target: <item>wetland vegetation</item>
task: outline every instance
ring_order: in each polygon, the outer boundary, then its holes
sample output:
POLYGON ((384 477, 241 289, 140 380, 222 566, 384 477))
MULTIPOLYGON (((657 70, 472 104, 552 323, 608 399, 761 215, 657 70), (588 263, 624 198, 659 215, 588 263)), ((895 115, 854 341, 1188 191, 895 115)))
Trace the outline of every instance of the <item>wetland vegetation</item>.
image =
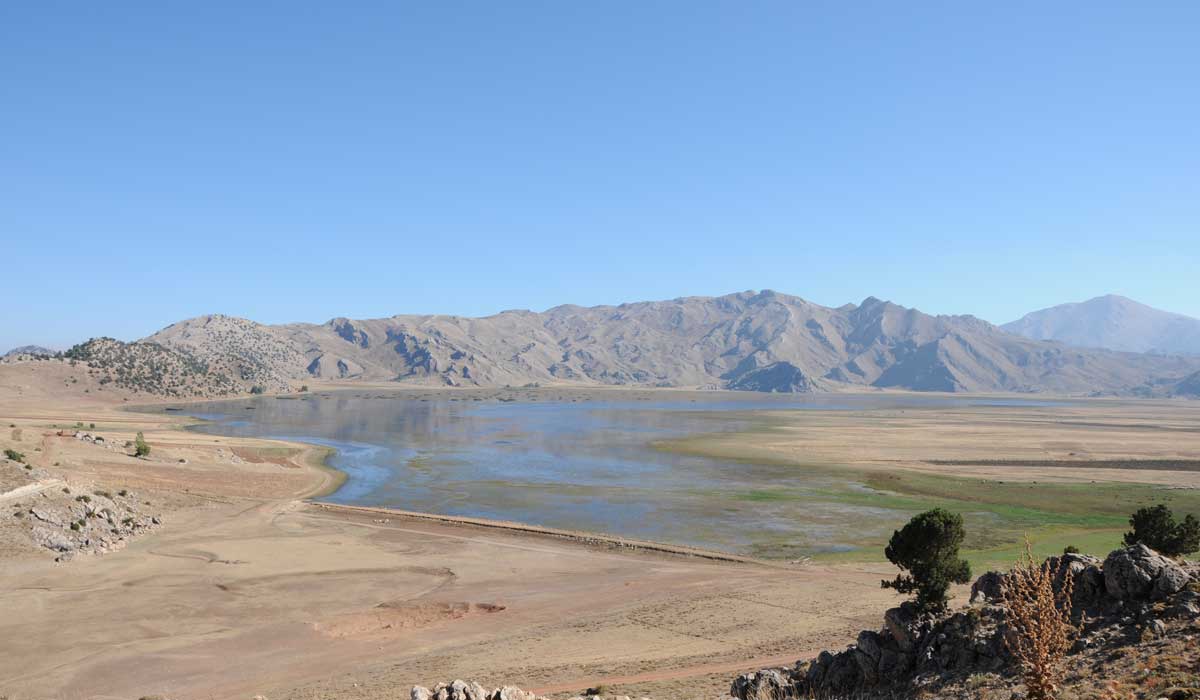
MULTIPOLYGON (((963 514, 966 526, 964 556, 976 567, 1017 560, 1025 533, 1035 541, 1038 554, 1051 554, 1073 545, 1085 552, 1104 552, 1118 544, 1134 509, 1164 502, 1180 513, 1200 513, 1200 490, 1159 483, 1112 482, 1106 478, 1120 470, 1098 467, 1092 479, 1072 469, 1021 466, 1027 455, 1016 449, 998 454, 944 454, 936 443, 888 464, 854 449, 885 426, 889 416, 911 423, 932 416, 976 430, 995 421, 1046 420, 1046 415, 1080 409, 1056 402, 895 395, 771 398, 679 393, 646 401, 622 393, 577 391, 568 396, 532 392, 516 401, 484 396, 465 401, 453 393, 332 393, 285 400, 262 398, 190 406, 187 411, 209 420, 195 429, 212 433, 300 439, 332 448, 331 465, 347 473, 347 481, 327 501, 509 520, 704 547, 767 558, 877 561, 888 537, 914 514, 936 507, 963 514), (845 445, 843 456, 819 449, 784 452, 769 449, 795 422, 816 426, 831 444, 845 445), (1012 478, 997 477, 994 470, 1012 470, 1012 478), (992 471, 971 471, 985 462, 992 471)), ((1121 454, 1122 459, 1155 459, 1158 455, 1121 454)), ((1029 434, 1029 442, 1045 444, 1047 435, 1029 434)), ((1143 430, 1161 442, 1162 430, 1143 430)))

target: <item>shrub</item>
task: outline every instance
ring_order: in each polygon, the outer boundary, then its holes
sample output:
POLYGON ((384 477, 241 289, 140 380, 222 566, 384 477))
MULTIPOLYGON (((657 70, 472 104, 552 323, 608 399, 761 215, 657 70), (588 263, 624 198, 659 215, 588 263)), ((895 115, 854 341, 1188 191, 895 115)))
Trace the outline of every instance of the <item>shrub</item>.
POLYGON ((299 387, 299 392, 304 393, 308 392, 310 390, 309 389, 308 385, 301 385, 300 389, 299 387))
POLYGON ((1029 700, 1053 700, 1058 692, 1058 684, 1062 676, 1062 659, 1071 647, 1077 629, 1072 623, 1072 597, 1074 585, 1074 573, 1062 558, 1056 570, 1047 559, 1040 566, 1035 564, 1030 543, 1026 539, 1026 552, 1008 575, 1001 593, 1006 610, 1005 614, 1010 630, 1005 636, 1005 644, 1020 667, 1029 700), (1056 592, 1054 584, 1056 580, 1061 582, 1056 592))
POLYGON ((1068 545, 1064 548, 1063 553, 1064 555, 1071 554, 1079 554, 1080 552, 1079 548, 1073 545, 1068 545))
POLYGON ((142 432, 139 431, 136 435, 134 443, 135 455, 137 457, 142 457, 147 456, 151 453, 151 448, 145 440, 142 432))
POLYGON ((946 609, 950 584, 970 582, 970 564, 959 557, 959 548, 965 535, 961 515, 937 508, 915 516, 900 530, 894 532, 885 550, 888 560, 910 574, 900 574, 892 581, 881 581, 883 588, 892 588, 901 593, 916 593, 917 608, 924 612, 940 612, 946 609))
POLYGON ((257 385, 250 388, 250 393, 256 395, 264 394, 265 392, 264 387, 257 385))
POLYGON ((1164 503, 1151 507, 1144 507, 1135 512, 1129 520, 1132 530, 1125 534, 1124 541, 1126 545, 1143 544, 1163 554, 1170 556, 1180 556, 1200 550, 1200 522, 1192 515, 1187 515, 1182 522, 1176 522, 1173 512, 1164 503))
POLYGON ((25 455, 12 449, 5 449, 4 454, 6 458, 13 461, 22 462, 25 460, 25 455))

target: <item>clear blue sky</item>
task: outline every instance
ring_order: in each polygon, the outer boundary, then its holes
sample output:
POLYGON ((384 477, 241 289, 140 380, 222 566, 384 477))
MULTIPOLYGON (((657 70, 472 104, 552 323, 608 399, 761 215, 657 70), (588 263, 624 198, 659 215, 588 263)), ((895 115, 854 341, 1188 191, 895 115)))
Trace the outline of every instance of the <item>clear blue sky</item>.
POLYGON ((505 309, 605 303, 772 288, 833 306, 874 295, 935 313, 971 313, 998 323, 1048 305, 1114 292, 1166 309, 1200 317, 1200 2, 1060 2, 446 2, 442 3, 6 2, 0 8, 0 234, 4 272, 0 348, 30 342, 62 346, 98 334, 134 339, 183 317, 218 311, 270 322, 431 312, 481 315, 505 309))

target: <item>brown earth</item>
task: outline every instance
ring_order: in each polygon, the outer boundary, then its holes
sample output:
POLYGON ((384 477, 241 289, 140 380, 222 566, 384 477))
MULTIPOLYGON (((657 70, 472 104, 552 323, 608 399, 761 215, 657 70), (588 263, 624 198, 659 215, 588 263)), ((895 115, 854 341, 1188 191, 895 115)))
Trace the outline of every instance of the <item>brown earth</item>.
MULTIPOLYGON (((175 698, 245 698, 261 692, 272 698, 404 696, 411 685, 457 676, 551 690, 581 690, 608 677, 715 696, 725 689, 729 672, 752 669, 845 640, 895 599, 877 587, 886 567, 786 567, 705 559, 501 529, 307 504, 298 498, 330 488, 335 476, 317 465, 320 450, 271 441, 214 437, 183 431, 171 415, 130 413, 119 391, 84 393, 86 379, 60 390, 62 366, 46 365, 47 377, 16 377, 0 365, 0 422, 14 427, 0 436, 0 445, 18 447, 37 466, 77 489, 130 488, 163 512, 163 526, 113 553, 55 564, 51 552, 31 546, 5 548, 0 583, 0 687, 7 698, 133 698, 160 693, 175 698), (76 423, 118 445, 141 430, 153 449, 147 460, 70 438, 76 423)), ((0 517, 0 541, 13 542, 23 535, 10 519, 0 517)))
MULTIPOLYGON (((40 469, 76 488, 132 488, 163 512, 163 525, 116 552, 55 565, 51 552, 19 544, 20 529, 0 513, 0 607, 0 688, 7 698, 135 698, 156 693, 176 698, 383 698, 404 697, 410 685, 463 676, 490 686, 511 684, 563 696, 601 683, 625 693, 672 698, 721 696, 737 672, 776 665, 849 643, 860 628, 872 628, 897 597, 877 584, 891 569, 881 565, 771 565, 706 559, 523 531, 310 504, 300 499, 335 486, 337 476, 319 466, 321 450, 275 441, 205 436, 183 430, 172 415, 129 412, 127 395, 63 380, 64 365, 45 365, 43 377, 0 366, 0 426, 0 447, 17 447, 40 469), (56 434, 78 422, 119 445, 141 430, 154 450, 146 460, 56 434)), ((1171 405, 1131 403, 1032 418, 1012 425, 982 409, 945 415, 859 412, 857 428, 848 413, 813 412, 760 434, 751 457, 790 459, 837 456, 880 466, 960 472, 1013 468, 926 464, 928 458, 978 459, 1039 423, 1046 432, 1037 458, 1068 453, 1149 458, 1196 458, 1195 414, 1168 414, 1171 405), (1074 424, 1092 422, 1105 409, 1108 423, 1133 422, 1169 439, 1123 436, 1113 424, 1084 440, 1074 424)), ((1195 472, 1138 472, 1136 478, 1195 479, 1195 472)), ((1025 459, 1025 451, 1009 449, 999 454, 1025 459)), ((1053 467, 1058 478, 1085 478, 1053 467)))

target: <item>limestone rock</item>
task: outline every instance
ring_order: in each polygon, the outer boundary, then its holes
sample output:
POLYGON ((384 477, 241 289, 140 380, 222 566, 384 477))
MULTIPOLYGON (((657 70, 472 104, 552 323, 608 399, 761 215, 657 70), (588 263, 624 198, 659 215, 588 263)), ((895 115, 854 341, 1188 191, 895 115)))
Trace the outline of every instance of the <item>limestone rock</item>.
POLYGON ((1113 551, 1104 562, 1103 571, 1106 593, 1117 600, 1144 600, 1149 598, 1160 600, 1183 589, 1189 581, 1188 573, 1179 565, 1142 544, 1138 544, 1113 551))
POLYGON ((786 670, 778 669, 765 669, 756 672, 743 674, 733 680, 730 691, 731 696, 743 700, 750 700, 782 698, 791 698, 799 696, 794 682, 786 670))

